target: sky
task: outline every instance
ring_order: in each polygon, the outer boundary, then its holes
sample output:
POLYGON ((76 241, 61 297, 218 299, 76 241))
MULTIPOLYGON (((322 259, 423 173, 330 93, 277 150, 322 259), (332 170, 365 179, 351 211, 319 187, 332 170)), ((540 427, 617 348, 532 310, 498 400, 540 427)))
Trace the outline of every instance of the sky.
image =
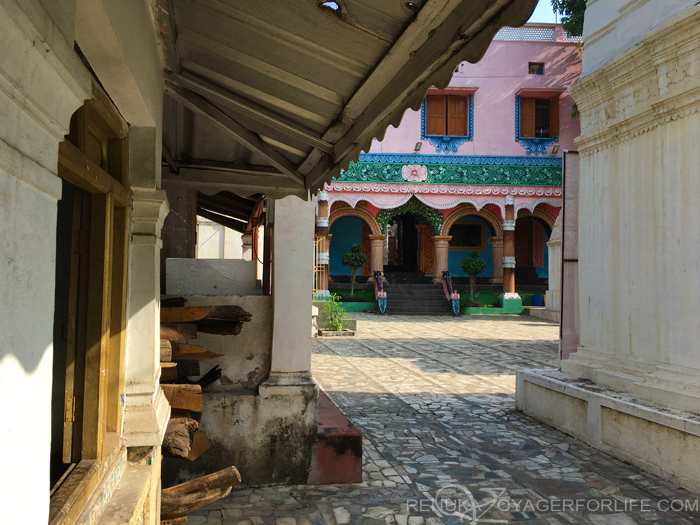
POLYGON ((554 13, 552 9, 550 0, 539 0, 539 2, 529 21, 535 23, 552 23, 556 22, 554 13))

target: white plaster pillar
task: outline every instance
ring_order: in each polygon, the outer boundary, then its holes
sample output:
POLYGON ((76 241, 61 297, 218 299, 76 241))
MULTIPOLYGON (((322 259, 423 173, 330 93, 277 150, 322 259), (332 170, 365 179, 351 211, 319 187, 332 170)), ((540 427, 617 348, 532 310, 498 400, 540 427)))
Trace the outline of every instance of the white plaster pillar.
POLYGON ((253 237, 252 233, 246 233, 241 236, 241 240, 242 254, 241 258, 246 261, 252 261, 252 255, 253 237))
POLYGON ((556 312, 561 312, 561 281, 562 259, 562 213, 560 213, 556 220, 550 239, 547 243, 548 249, 548 289, 546 293, 546 310, 556 312))
MULTIPOLYGON (((293 196, 275 200, 273 243, 273 277, 273 328, 271 370, 270 377, 263 386, 311 381, 310 371, 311 357, 311 340, 309 336, 309 327, 311 322, 314 252, 315 205, 313 200, 305 201, 293 196)), ((264 388, 260 388, 262 396, 264 388)))
POLYGON ((449 242, 453 236, 434 236, 435 256, 435 275, 432 281, 436 283, 442 281, 442 273, 448 270, 449 242))
POLYGON ((169 209, 165 190, 135 188, 132 192, 133 197, 132 236, 130 252, 126 371, 123 441, 126 446, 157 446, 161 444, 169 416, 170 407, 159 386, 160 368, 160 250, 162 246, 160 235, 162 226, 169 209))
POLYGON ((488 242, 492 247, 492 278, 488 281, 493 284, 503 284, 503 237, 491 237, 488 242))

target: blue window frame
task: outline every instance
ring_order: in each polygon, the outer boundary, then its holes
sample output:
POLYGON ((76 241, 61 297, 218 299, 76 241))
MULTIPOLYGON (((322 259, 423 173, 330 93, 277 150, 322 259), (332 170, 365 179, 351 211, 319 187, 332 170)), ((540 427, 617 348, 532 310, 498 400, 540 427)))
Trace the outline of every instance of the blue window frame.
POLYGON ((421 108, 421 140, 427 140, 431 145, 435 146, 437 153, 443 152, 446 153, 457 153, 459 146, 468 141, 473 141, 474 127, 474 110, 473 94, 468 95, 468 116, 467 125, 468 127, 466 136, 432 135, 426 135, 426 113, 427 109, 425 99, 421 108))
POLYGON ((547 155, 548 148, 559 141, 559 137, 558 135, 552 138, 520 137, 520 103, 521 97, 516 95, 515 108, 515 140, 523 146, 526 150, 526 155, 547 155))

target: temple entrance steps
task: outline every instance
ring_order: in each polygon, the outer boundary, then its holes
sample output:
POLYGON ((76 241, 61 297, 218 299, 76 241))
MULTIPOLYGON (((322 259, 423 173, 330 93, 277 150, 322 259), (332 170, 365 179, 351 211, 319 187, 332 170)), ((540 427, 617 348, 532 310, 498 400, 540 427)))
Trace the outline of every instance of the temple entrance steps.
POLYGON ((445 299, 444 293, 441 284, 432 284, 432 277, 427 277, 423 274, 418 272, 385 272, 385 277, 388 281, 384 288, 388 295, 387 308, 387 314, 402 315, 451 315, 450 305, 445 299))

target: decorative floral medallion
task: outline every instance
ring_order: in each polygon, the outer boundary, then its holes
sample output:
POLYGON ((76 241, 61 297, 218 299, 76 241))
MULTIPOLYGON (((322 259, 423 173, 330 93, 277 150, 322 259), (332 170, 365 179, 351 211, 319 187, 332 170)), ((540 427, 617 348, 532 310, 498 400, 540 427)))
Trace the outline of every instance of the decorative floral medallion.
POLYGON ((402 178, 407 181, 412 182, 424 182, 427 178, 428 174, 426 165, 404 165, 402 168, 402 178))

